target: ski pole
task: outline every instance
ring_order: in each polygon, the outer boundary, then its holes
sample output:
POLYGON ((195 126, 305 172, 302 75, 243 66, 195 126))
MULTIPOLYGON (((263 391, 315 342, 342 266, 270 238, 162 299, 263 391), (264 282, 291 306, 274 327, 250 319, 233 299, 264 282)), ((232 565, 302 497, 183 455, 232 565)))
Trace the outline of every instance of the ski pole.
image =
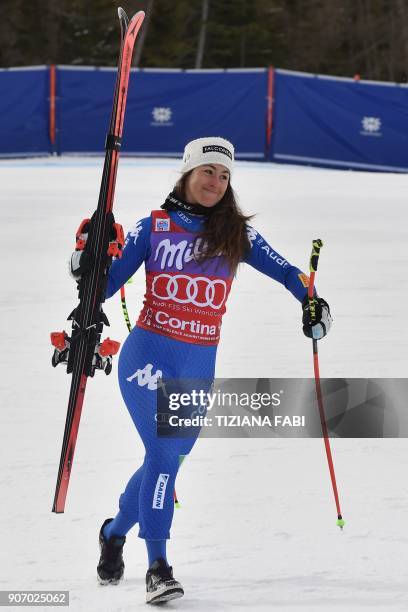
POLYGON ((123 284, 120 290, 120 291, 122 310, 129 333, 130 331, 131 333, 132 328, 127 308, 125 292, 125 288, 123 284))
MULTIPOLYGON (((342 530, 345 523, 342 517, 337 487, 333 462, 328 433, 325 416, 320 380, 318 353, 318 343, 316 339, 312 339, 313 345, 313 353, 314 371, 316 391, 318 405, 325 447, 328 464, 338 517, 337 524, 342 530)), ((322 239, 315 239, 313 243, 309 269, 310 269, 310 277, 308 290, 308 294, 310 314, 312 322, 316 319, 316 302, 314 298, 314 283, 320 254, 320 250, 323 245, 322 239)))

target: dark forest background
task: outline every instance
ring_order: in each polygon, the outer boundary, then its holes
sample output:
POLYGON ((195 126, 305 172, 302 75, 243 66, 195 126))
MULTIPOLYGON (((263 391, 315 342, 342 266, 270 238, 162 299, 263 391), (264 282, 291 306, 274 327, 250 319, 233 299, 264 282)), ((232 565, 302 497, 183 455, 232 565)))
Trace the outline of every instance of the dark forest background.
POLYGON ((116 7, 123 6, 129 15, 143 8, 147 13, 135 59, 135 65, 146 67, 214 68, 275 66, 294 70, 348 76, 358 73, 365 79, 406 82, 408 71, 408 0, 173 0, 29 0, 0 0, 0 67, 46 64, 100 65, 116 65, 119 27, 116 16, 116 7))

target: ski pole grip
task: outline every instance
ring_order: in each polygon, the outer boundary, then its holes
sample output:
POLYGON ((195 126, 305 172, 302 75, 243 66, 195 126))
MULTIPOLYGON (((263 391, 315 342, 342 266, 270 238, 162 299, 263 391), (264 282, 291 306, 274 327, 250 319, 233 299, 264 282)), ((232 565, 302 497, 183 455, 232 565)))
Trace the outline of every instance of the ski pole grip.
POLYGON ((312 252, 310 258, 310 262, 309 266, 310 274, 308 293, 310 316, 312 321, 315 321, 316 317, 316 306, 314 298, 314 284, 315 274, 317 270, 320 253, 320 250, 323 245, 323 241, 320 239, 315 239, 312 243, 312 252))
POLYGON ((314 239, 312 245, 312 251, 310 259, 310 272, 316 272, 317 270, 319 257, 320 255, 320 250, 323 245, 323 241, 320 239, 314 239))

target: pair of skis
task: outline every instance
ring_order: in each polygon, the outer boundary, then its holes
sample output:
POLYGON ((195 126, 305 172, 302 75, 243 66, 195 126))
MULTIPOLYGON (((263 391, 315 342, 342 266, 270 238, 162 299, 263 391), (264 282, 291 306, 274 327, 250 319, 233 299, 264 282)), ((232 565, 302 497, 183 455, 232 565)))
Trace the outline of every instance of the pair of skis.
POLYGON ((91 264, 89 270, 83 273, 78 283, 78 291, 79 303, 69 317, 72 322, 72 334, 70 338, 65 332, 50 335, 55 348, 52 362, 54 366, 60 363, 67 363, 67 373, 72 373, 72 377, 57 481, 52 511, 58 513, 64 512, 65 505, 81 414, 88 377, 94 375, 96 369, 102 369, 109 375, 112 357, 119 348, 119 344, 109 339, 100 342, 103 325, 110 325, 101 307, 105 297, 108 272, 113 257, 120 257, 123 244, 123 230, 114 220, 113 205, 117 171, 123 128, 133 50, 137 36, 145 16, 143 10, 137 13, 129 20, 123 8, 118 8, 121 33, 121 43, 111 118, 105 145, 106 153, 97 208, 91 218, 83 221, 77 233, 77 250, 83 250, 91 264))

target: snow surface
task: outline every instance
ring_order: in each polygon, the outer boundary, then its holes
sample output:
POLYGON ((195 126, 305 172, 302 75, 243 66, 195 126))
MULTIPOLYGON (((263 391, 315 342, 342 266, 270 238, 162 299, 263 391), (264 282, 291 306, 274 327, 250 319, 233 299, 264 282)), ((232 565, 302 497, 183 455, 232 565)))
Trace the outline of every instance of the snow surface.
MULTIPOLYGON (((76 303, 76 288, 65 270, 79 222, 93 211, 97 202, 103 159, 63 158, 59 159, 4 161, 0 164, 3 282, 1 296, 1 488, 0 589, 70 590, 70 611, 132 611, 144 608, 145 549, 134 528, 125 546, 126 578, 118 587, 99 587, 96 581, 97 539, 101 521, 116 513, 118 496, 142 460, 143 448, 121 399, 115 373, 108 377, 100 373, 88 384, 65 515, 51 514, 70 381, 62 367, 52 370, 49 331, 70 328, 64 320, 76 303)), ((408 537, 406 533, 408 498, 408 442, 404 440, 333 440, 332 446, 345 524, 343 533, 338 528, 322 439, 201 439, 182 468, 176 486, 183 508, 176 510, 168 552, 177 577, 185 587, 186 597, 166 605, 169 610, 255 610, 302 611, 407 610, 408 537)), ((316 281, 321 295, 330 303, 334 317, 332 333, 318 345, 323 377, 406 377, 407 365, 408 175, 358 173, 238 162, 233 183, 246 213, 258 213, 252 224, 291 262, 306 270, 313 237, 325 240, 316 281)), ((301 334, 299 304, 283 288, 249 267, 241 268, 230 298, 219 351, 217 375, 225 377, 313 377, 311 343, 301 334)), ((123 159, 119 167, 115 204, 116 218, 127 228, 159 205, 177 178, 177 160, 123 159)), ((123 341, 127 333, 117 295, 104 307, 111 322, 110 337, 123 341)), ((144 291, 144 275, 141 269, 127 292, 130 312, 135 320, 144 291)))

